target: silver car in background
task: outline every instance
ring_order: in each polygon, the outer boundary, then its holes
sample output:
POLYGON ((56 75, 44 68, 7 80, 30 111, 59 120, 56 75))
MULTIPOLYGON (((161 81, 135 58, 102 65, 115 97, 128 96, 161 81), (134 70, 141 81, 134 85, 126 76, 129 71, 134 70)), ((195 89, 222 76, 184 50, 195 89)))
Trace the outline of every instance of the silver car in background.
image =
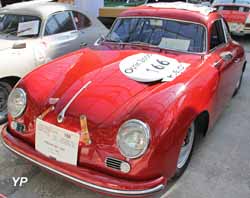
POLYGON ((82 13, 73 6, 66 4, 43 1, 33 1, 13 4, 0 9, 0 123, 3 123, 7 117, 7 98, 12 88, 17 82, 21 78, 35 67, 48 62, 53 59, 72 51, 77 50, 89 44, 93 44, 98 37, 107 33, 107 29, 95 18, 82 13))

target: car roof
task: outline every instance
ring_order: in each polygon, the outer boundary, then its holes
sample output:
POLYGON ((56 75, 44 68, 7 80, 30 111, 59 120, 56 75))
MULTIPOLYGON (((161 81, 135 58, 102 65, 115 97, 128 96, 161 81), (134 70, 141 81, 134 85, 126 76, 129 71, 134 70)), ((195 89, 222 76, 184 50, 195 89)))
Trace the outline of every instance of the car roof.
MULTIPOLYGON (((238 2, 240 3, 215 3, 211 5, 214 6, 237 6, 246 7, 250 7, 250 5, 249 4, 245 4, 238 2)), ((238 10, 233 10, 236 11, 238 10)))
POLYGON ((34 1, 30 2, 26 2, 13 4, 0 9, 0 13, 18 14, 25 15, 38 16, 43 19, 47 18, 50 15, 57 12, 68 10, 72 10, 79 11, 78 9, 73 6, 69 4, 53 2, 45 1, 34 1))
POLYGON ((203 24, 203 25, 207 26, 210 19, 214 18, 216 19, 222 16, 219 16, 221 15, 217 13, 215 8, 208 7, 206 6, 182 2, 175 2, 173 3, 156 3, 144 5, 133 8, 131 8, 121 13, 120 17, 131 17, 135 16, 136 17, 143 16, 148 17, 167 18, 186 21, 203 24))

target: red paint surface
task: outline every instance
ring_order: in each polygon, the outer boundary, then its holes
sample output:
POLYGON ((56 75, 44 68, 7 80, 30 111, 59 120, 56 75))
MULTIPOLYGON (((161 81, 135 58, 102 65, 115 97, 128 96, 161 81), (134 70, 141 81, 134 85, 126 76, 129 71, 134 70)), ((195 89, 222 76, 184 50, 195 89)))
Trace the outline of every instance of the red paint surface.
MULTIPOLYGON (((150 188, 162 183, 163 185, 175 172, 179 150, 191 122, 203 111, 208 111, 210 118, 209 126, 211 127, 231 97, 242 70, 245 59, 244 51, 237 43, 230 40, 227 45, 214 51, 199 55, 169 51, 160 51, 147 47, 123 46, 105 43, 98 47, 87 48, 62 57, 33 71, 19 82, 18 86, 26 90, 28 98, 28 106, 23 116, 17 120, 27 126, 27 133, 21 134, 11 128, 8 123, 9 132, 4 128, 2 132, 2 136, 6 144, 20 152, 48 166, 88 182, 113 189, 138 190, 150 188), (44 120, 56 125, 76 132, 80 131, 79 117, 82 113, 87 116, 90 135, 93 144, 87 146, 79 145, 78 166, 72 166, 51 160, 41 155, 34 150, 35 124, 36 118, 49 107, 48 101, 51 96, 60 98, 55 110, 47 115, 44 120), (190 64, 189 68, 172 82, 144 84, 129 79, 119 71, 119 62, 128 56, 142 52, 157 53, 190 64), (136 118, 147 123, 151 129, 151 138, 149 147, 146 153, 138 159, 130 160, 131 170, 127 175, 105 167, 105 157, 113 157, 127 161, 119 152, 116 143, 116 137, 118 129, 124 121, 136 118), (67 111, 65 121, 59 125, 56 120, 58 114, 77 91, 91 79, 92 84, 80 94, 67 111), (213 67, 214 63, 220 60, 220 52, 231 51, 234 57, 230 62, 221 61, 219 68, 213 67), (237 58, 241 58, 239 63, 234 63, 237 58)), ((126 11, 122 16, 153 16, 187 20, 201 23, 207 27, 209 39, 212 22, 222 17, 216 13, 212 13, 207 17, 195 12, 170 9, 155 9, 142 6, 142 7, 126 11)), ((9 124, 13 119, 9 115, 9 124)))
MULTIPOLYGON (((236 23, 238 23, 245 24, 246 20, 250 13, 250 12, 245 12, 237 10, 219 10, 218 12, 225 18, 227 22, 236 23)), ((234 6, 241 7, 245 8, 243 7, 249 8, 250 6, 246 5, 236 4, 216 4, 215 7, 224 6, 234 6)))

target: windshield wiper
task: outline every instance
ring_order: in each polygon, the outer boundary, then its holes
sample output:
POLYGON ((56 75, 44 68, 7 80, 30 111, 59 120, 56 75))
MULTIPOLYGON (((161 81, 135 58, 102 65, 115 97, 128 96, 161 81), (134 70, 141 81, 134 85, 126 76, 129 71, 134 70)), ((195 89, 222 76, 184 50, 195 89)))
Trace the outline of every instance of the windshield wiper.
POLYGON ((145 42, 139 41, 124 42, 121 40, 114 40, 105 38, 104 41, 104 42, 107 41, 105 42, 109 42, 125 45, 133 45, 142 46, 154 48, 158 48, 159 47, 145 42))
MULTIPOLYGON (((7 37, 12 34, 16 33, 17 35, 21 33, 23 33, 32 29, 33 28, 26 28, 26 29, 19 31, 16 30, 8 33, 6 35, 7 37)), ((3 31, 3 33, 4 33, 4 32, 3 31)))
POLYGON ((106 38, 104 38, 104 41, 109 42, 121 44, 125 43, 121 40, 122 39, 116 40, 106 38))
POLYGON ((159 47, 145 42, 139 41, 131 41, 133 42, 129 42, 127 43, 137 45, 149 47, 155 47, 153 48, 159 47))

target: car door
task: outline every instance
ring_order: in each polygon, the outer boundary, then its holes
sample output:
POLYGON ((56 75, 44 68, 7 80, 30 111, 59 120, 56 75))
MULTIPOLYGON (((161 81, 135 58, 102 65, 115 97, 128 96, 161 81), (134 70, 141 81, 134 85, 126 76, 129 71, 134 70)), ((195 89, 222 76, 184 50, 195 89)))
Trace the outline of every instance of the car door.
POLYGON ((218 84, 216 92, 216 101, 215 110, 217 115, 219 115, 226 105, 231 98, 235 89, 239 71, 240 68, 235 65, 237 58, 237 49, 233 48, 232 41, 226 29, 226 25, 222 24, 224 23, 222 19, 219 20, 216 20, 213 24, 211 28, 210 37, 210 52, 214 60, 214 64, 213 66, 217 69, 218 73, 218 84))
POLYGON ((62 11, 64 12, 59 12, 52 15, 48 18, 45 24, 44 33, 42 40, 46 43, 47 50, 46 51, 47 56, 49 56, 51 60, 52 59, 53 59, 69 52, 79 49, 79 44, 77 44, 78 36, 79 38, 78 32, 76 29, 72 16, 71 11, 62 11))
POLYGON ((98 36, 98 30, 99 32, 102 26, 97 27, 100 29, 96 29, 93 27, 95 27, 93 23, 90 18, 83 14, 79 12, 75 11, 73 11, 73 16, 77 29, 79 32, 79 39, 78 43, 80 44, 80 47, 84 47, 90 44, 92 44, 97 40, 98 36))

